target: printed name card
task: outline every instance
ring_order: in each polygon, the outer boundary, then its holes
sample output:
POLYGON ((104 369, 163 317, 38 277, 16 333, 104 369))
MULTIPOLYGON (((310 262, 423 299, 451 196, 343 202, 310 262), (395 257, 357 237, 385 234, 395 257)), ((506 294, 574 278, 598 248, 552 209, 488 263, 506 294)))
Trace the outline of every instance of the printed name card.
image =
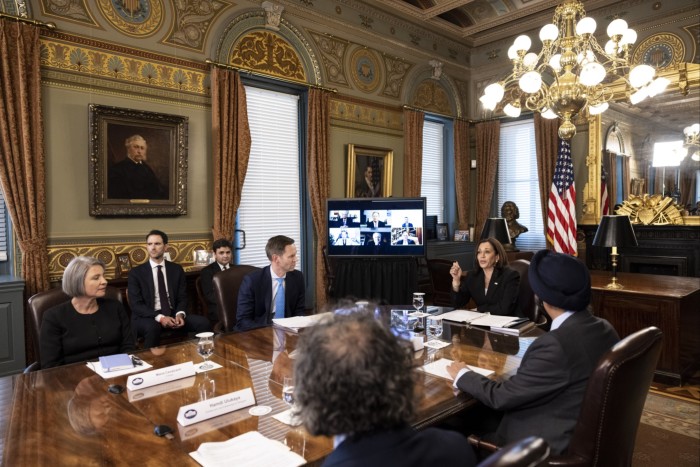
POLYGON ((182 426, 187 426, 247 407, 255 404, 255 398, 251 387, 241 390, 206 400, 183 406, 179 410, 177 418, 177 422, 182 426))
POLYGON ((193 376, 147 388, 132 390, 127 390, 129 402, 132 402, 145 399, 188 388, 193 386, 196 380, 196 376, 193 376))
POLYGON ((129 376, 127 382, 127 389, 134 390, 149 387, 168 382, 196 375, 194 366, 192 361, 180 364, 154 370, 129 376))

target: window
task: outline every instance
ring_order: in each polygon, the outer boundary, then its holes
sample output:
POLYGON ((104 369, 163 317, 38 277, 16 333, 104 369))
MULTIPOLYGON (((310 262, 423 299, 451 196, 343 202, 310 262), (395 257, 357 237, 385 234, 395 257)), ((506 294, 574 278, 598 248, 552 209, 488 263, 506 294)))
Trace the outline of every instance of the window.
MULTIPOLYGON (((302 234, 302 199, 300 195, 301 178, 300 173, 300 113, 299 96, 246 85, 247 105, 252 144, 250 157, 237 218, 237 228, 245 231, 246 248, 237 251, 237 263, 262 266, 270 264, 265 252, 266 241, 272 236, 280 234, 293 238, 298 251, 297 269, 301 269, 303 243, 302 234)), ((239 245, 243 241, 239 235, 239 245)))
POLYGON ((518 222, 528 228, 528 232, 523 233, 517 238, 516 245, 518 249, 532 251, 546 248, 546 242, 541 209, 537 169, 534 127, 534 121, 530 119, 501 124, 498 175, 498 210, 507 201, 512 201, 517 205, 519 212, 518 222))
POLYGON ((437 222, 446 222, 445 217, 444 174, 445 146, 444 141, 445 127, 444 123, 425 120, 423 130, 423 156, 422 163, 421 196, 425 197, 427 202, 427 215, 437 215, 437 222))

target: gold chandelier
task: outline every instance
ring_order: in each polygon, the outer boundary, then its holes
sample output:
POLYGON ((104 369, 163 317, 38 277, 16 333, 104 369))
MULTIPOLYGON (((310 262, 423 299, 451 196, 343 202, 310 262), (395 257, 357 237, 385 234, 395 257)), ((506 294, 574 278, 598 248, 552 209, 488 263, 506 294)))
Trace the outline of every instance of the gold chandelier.
POLYGON ((613 96, 612 89, 607 84, 622 78, 627 85, 626 93, 633 105, 664 90, 670 82, 664 78, 655 78, 655 69, 648 65, 639 65, 632 68, 629 60, 630 50, 637 38, 637 33, 622 19, 614 19, 606 29, 610 39, 603 49, 593 35, 597 26, 594 19, 586 16, 582 3, 577 0, 566 0, 555 9, 553 22, 542 27, 539 34, 543 49, 538 53, 530 52, 531 40, 527 35, 518 36, 508 51, 508 55, 513 64, 513 72, 503 80, 487 86, 480 100, 485 109, 493 111, 506 95, 507 101, 503 109, 505 114, 512 117, 519 116, 522 107, 541 113, 544 118, 562 118, 558 132, 561 139, 570 139, 577 132, 571 118, 586 110, 591 116, 604 112, 613 96))

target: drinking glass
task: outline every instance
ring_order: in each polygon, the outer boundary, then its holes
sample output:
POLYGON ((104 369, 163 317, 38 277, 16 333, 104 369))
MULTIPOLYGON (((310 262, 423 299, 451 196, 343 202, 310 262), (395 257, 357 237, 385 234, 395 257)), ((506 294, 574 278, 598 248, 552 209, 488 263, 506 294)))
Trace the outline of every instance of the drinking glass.
POLYGON ((196 334, 199 339, 197 346, 197 352, 204 360, 203 364, 199 368, 203 370, 208 370, 214 367, 208 362, 208 358, 213 354, 214 350, 213 332, 204 332, 196 334))
POLYGON ((199 396, 199 400, 201 401, 209 399, 216 395, 216 385, 215 380, 209 378, 209 372, 205 372, 203 378, 198 385, 199 396))
POLYGON ((421 311, 424 305, 424 299, 425 293, 419 292, 415 292, 417 293, 413 293, 413 305, 417 312, 421 311))
POLYGON ((442 318, 437 317, 433 316, 428 316, 427 321, 426 333, 428 340, 438 338, 442 335, 443 331, 442 318))
POLYGON ((286 376, 283 380, 283 389, 282 391, 283 399, 292 409, 294 402, 294 379, 290 376, 286 376))

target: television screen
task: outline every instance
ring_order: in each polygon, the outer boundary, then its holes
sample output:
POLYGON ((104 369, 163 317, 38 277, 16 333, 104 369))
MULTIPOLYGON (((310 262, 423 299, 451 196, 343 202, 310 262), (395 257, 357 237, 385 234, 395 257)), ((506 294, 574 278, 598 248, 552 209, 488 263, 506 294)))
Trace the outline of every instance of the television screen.
POLYGON ((328 248, 328 256, 425 256, 425 219, 426 203, 425 198, 352 198, 350 199, 328 199, 327 204, 328 248))

